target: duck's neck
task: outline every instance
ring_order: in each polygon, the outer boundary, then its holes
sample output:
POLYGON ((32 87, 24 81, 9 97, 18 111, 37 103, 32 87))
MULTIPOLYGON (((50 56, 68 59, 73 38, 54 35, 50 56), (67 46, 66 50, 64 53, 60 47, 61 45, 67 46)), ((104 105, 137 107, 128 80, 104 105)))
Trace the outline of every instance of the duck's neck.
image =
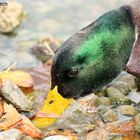
POLYGON ((140 0, 133 0, 129 5, 132 11, 133 21, 134 22, 137 33, 140 32, 140 0))
POLYGON ((131 53, 131 55, 127 64, 125 68, 126 71, 136 76, 140 77, 140 60, 139 62, 140 58, 140 0, 135 0, 129 4, 129 6, 131 10, 133 22, 135 26, 135 40, 131 53))

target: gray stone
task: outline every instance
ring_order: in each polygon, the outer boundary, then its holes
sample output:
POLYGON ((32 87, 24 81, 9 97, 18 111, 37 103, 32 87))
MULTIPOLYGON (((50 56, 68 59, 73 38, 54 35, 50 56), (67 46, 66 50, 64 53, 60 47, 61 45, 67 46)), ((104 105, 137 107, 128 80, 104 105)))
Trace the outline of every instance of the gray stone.
POLYGON ((86 97, 78 100, 74 102, 64 111, 62 115, 63 117, 55 121, 55 123, 48 127, 48 130, 61 129, 71 129, 79 134, 83 134, 88 131, 95 128, 98 124, 96 123, 101 121, 98 115, 95 107, 93 103, 93 99, 95 98, 95 95, 92 94, 92 95, 86 97))
POLYGON ((3 80, 2 85, 1 93, 5 100, 6 100, 12 104, 17 108, 21 110, 27 111, 31 110, 32 106, 32 105, 31 101, 27 99, 27 98, 17 85, 16 85, 12 82, 8 80, 3 80))
POLYGON ((19 130, 15 129, 11 129, 1 132, 0 133, 0 140, 21 140, 21 139, 23 136, 21 132, 19 130))
POLYGON ((127 97, 131 99, 131 101, 136 102, 134 103, 139 103, 140 101, 140 92, 135 91, 131 91, 127 97))

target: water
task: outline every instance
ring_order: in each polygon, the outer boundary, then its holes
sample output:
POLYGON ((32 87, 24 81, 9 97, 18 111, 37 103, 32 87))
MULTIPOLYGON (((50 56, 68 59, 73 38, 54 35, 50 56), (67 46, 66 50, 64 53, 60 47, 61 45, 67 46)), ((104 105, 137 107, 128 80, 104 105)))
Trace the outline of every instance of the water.
MULTIPOLYGON (((25 11, 26 11, 27 15, 23 22, 20 26, 16 31, 16 34, 13 36, 7 36, 0 34, 0 70, 5 69, 12 63, 16 63, 18 68, 19 67, 33 67, 37 65, 38 63, 31 54, 22 53, 23 50, 33 46, 26 45, 30 40, 35 40, 39 38, 43 38, 49 35, 63 42, 73 34, 75 33, 92 22, 97 18, 106 12, 111 10, 130 1, 131 0, 97 0, 99 1, 93 0, 39 0, 16 0, 16 1, 21 3, 22 4, 25 11), (24 43, 19 43, 21 42, 26 42, 24 43), (26 55, 26 59, 24 58, 26 55)), ((8 0, 7 2, 11 1, 12 0, 8 0)))
POLYGON ((22 25, 21 28, 18 33, 18 36, 22 37, 23 36, 28 38, 29 37, 34 37, 42 35, 46 35, 48 34, 53 36, 54 37, 63 41, 83 27, 94 21, 95 19, 104 13, 117 7, 126 3, 131 0, 78 0, 29 0, 17 0, 17 1, 22 3, 24 7, 25 11, 27 11, 28 15, 26 19, 22 25))

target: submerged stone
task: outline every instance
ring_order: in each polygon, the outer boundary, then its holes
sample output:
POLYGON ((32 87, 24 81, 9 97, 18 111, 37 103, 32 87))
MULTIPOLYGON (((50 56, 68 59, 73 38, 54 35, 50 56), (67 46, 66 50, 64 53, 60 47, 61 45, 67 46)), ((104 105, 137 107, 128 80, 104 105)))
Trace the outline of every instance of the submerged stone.
POLYGON ((114 111, 110 109, 111 110, 109 110, 102 115, 104 122, 108 123, 111 122, 117 121, 119 119, 117 113, 114 111))
POLYGON ((134 106, 128 105, 122 105, 120 106, 119 106, 117 110, 118 110, 118 112, 124 115, 133 116, 135 116, 137 113, 136 108, 135 110, 134 106))
POLYGON ((107 87, 106 91, 107 95, 111 101, 111 103, 115 105, 124 104, 131 104, 131 100, 122 93, 117 89, 113 87, 107 87))

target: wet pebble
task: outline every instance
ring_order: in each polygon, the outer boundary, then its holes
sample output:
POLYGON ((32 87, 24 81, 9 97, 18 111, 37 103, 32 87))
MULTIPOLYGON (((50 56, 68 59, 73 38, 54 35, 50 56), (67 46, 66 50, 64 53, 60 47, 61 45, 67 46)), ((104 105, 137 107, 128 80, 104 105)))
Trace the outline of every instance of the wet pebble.
POLYGON ((55 135, 57 136, 52 136, 42 139, 45 140, 69 140, 67 137, 59 135, 55 135))
POLYGON ((124 115, 133 116, 135 116, 137 113, 136 109, 132 106, 130 105, 122 105, 117 108, 118 112, 124 115))
POLYGON ((122 93, 117 89, 113 87, 107 87, 106 90, 107 95, 109 98, 112 104, 116 105, 123 104, 131 104, 131 100, 122 93))
POLYGON ((135 127, 136 131, 140 133, 140 114, 137 114, 135 118, 136 123, 135 127))
POLYGON ((97 111, 93 103, 93 101, 96 96, 92 94, 84 98, 78 100, 72 103, 62 114, 63 118, 56 120, 54 124, 48 127, 48 130, 59 129, 70 129, 79 134, 82 134, 90 130, 95 128, 97 124, 97 121, 101 121, 99 115, 98 117, 97 111))
POLYGON ((102 88, 102 90, 96 93, 96 94, 98 97, 102 97, 105 96, 105 92, 102 88))
POLYGON ((122 81, 128 83, 129 89, 132 90, 137 90, 138 89, 138 85, 137 85, 135 76, 128 74, 124 74, 126 75, 120 76, 119 81, 122 81))
POLYGON ((101 105, 97 107, 97 109, 102 116, 105 112, 106 112, 110 110, 111 109, 107 106, 106 106, 101 105))
POLYGON ((1 132, 0 133, 0 140, 20 140, 23 136, 21 132, 19 130, 15 129, 11 129, 1 132))
POLYGON ((100 103, 101 104, 106 106, 111 105, 111 100, 110 102, 109 98, 105 97, 99 97, 100 103))
POLYGON ((114 111, 110 109, 111 110, 109 110, 102 115, 102 117, 105 123, 106 122, 107 123, 117 121, 119 119, 117 113, 114 111))
POLYGON ((91 98, 92 100, 91 101, 94 106, 98 106, 102 103, 101 102, 98 96, 97 96, 93 94, 91 95, 93 96, 88 96, 84 99, 90 99, 88 98, 93 97, 91 98))
POLYGON ((15 28, 19 26, 23 19, 24 13, 22 5, 16 2, 8 2, 8 6, 1 6, 0 9, 0 21, 1 19, 0 26, 0 32, 3 33, 7 33, 12 32, 15 28))
POLYGON ((122 93, 125 95, 128 95, 130 90, 129 87, 128 83, 123 81, 118 81, 114 82, 111 86, 112 86, 117 89, 122 93))

